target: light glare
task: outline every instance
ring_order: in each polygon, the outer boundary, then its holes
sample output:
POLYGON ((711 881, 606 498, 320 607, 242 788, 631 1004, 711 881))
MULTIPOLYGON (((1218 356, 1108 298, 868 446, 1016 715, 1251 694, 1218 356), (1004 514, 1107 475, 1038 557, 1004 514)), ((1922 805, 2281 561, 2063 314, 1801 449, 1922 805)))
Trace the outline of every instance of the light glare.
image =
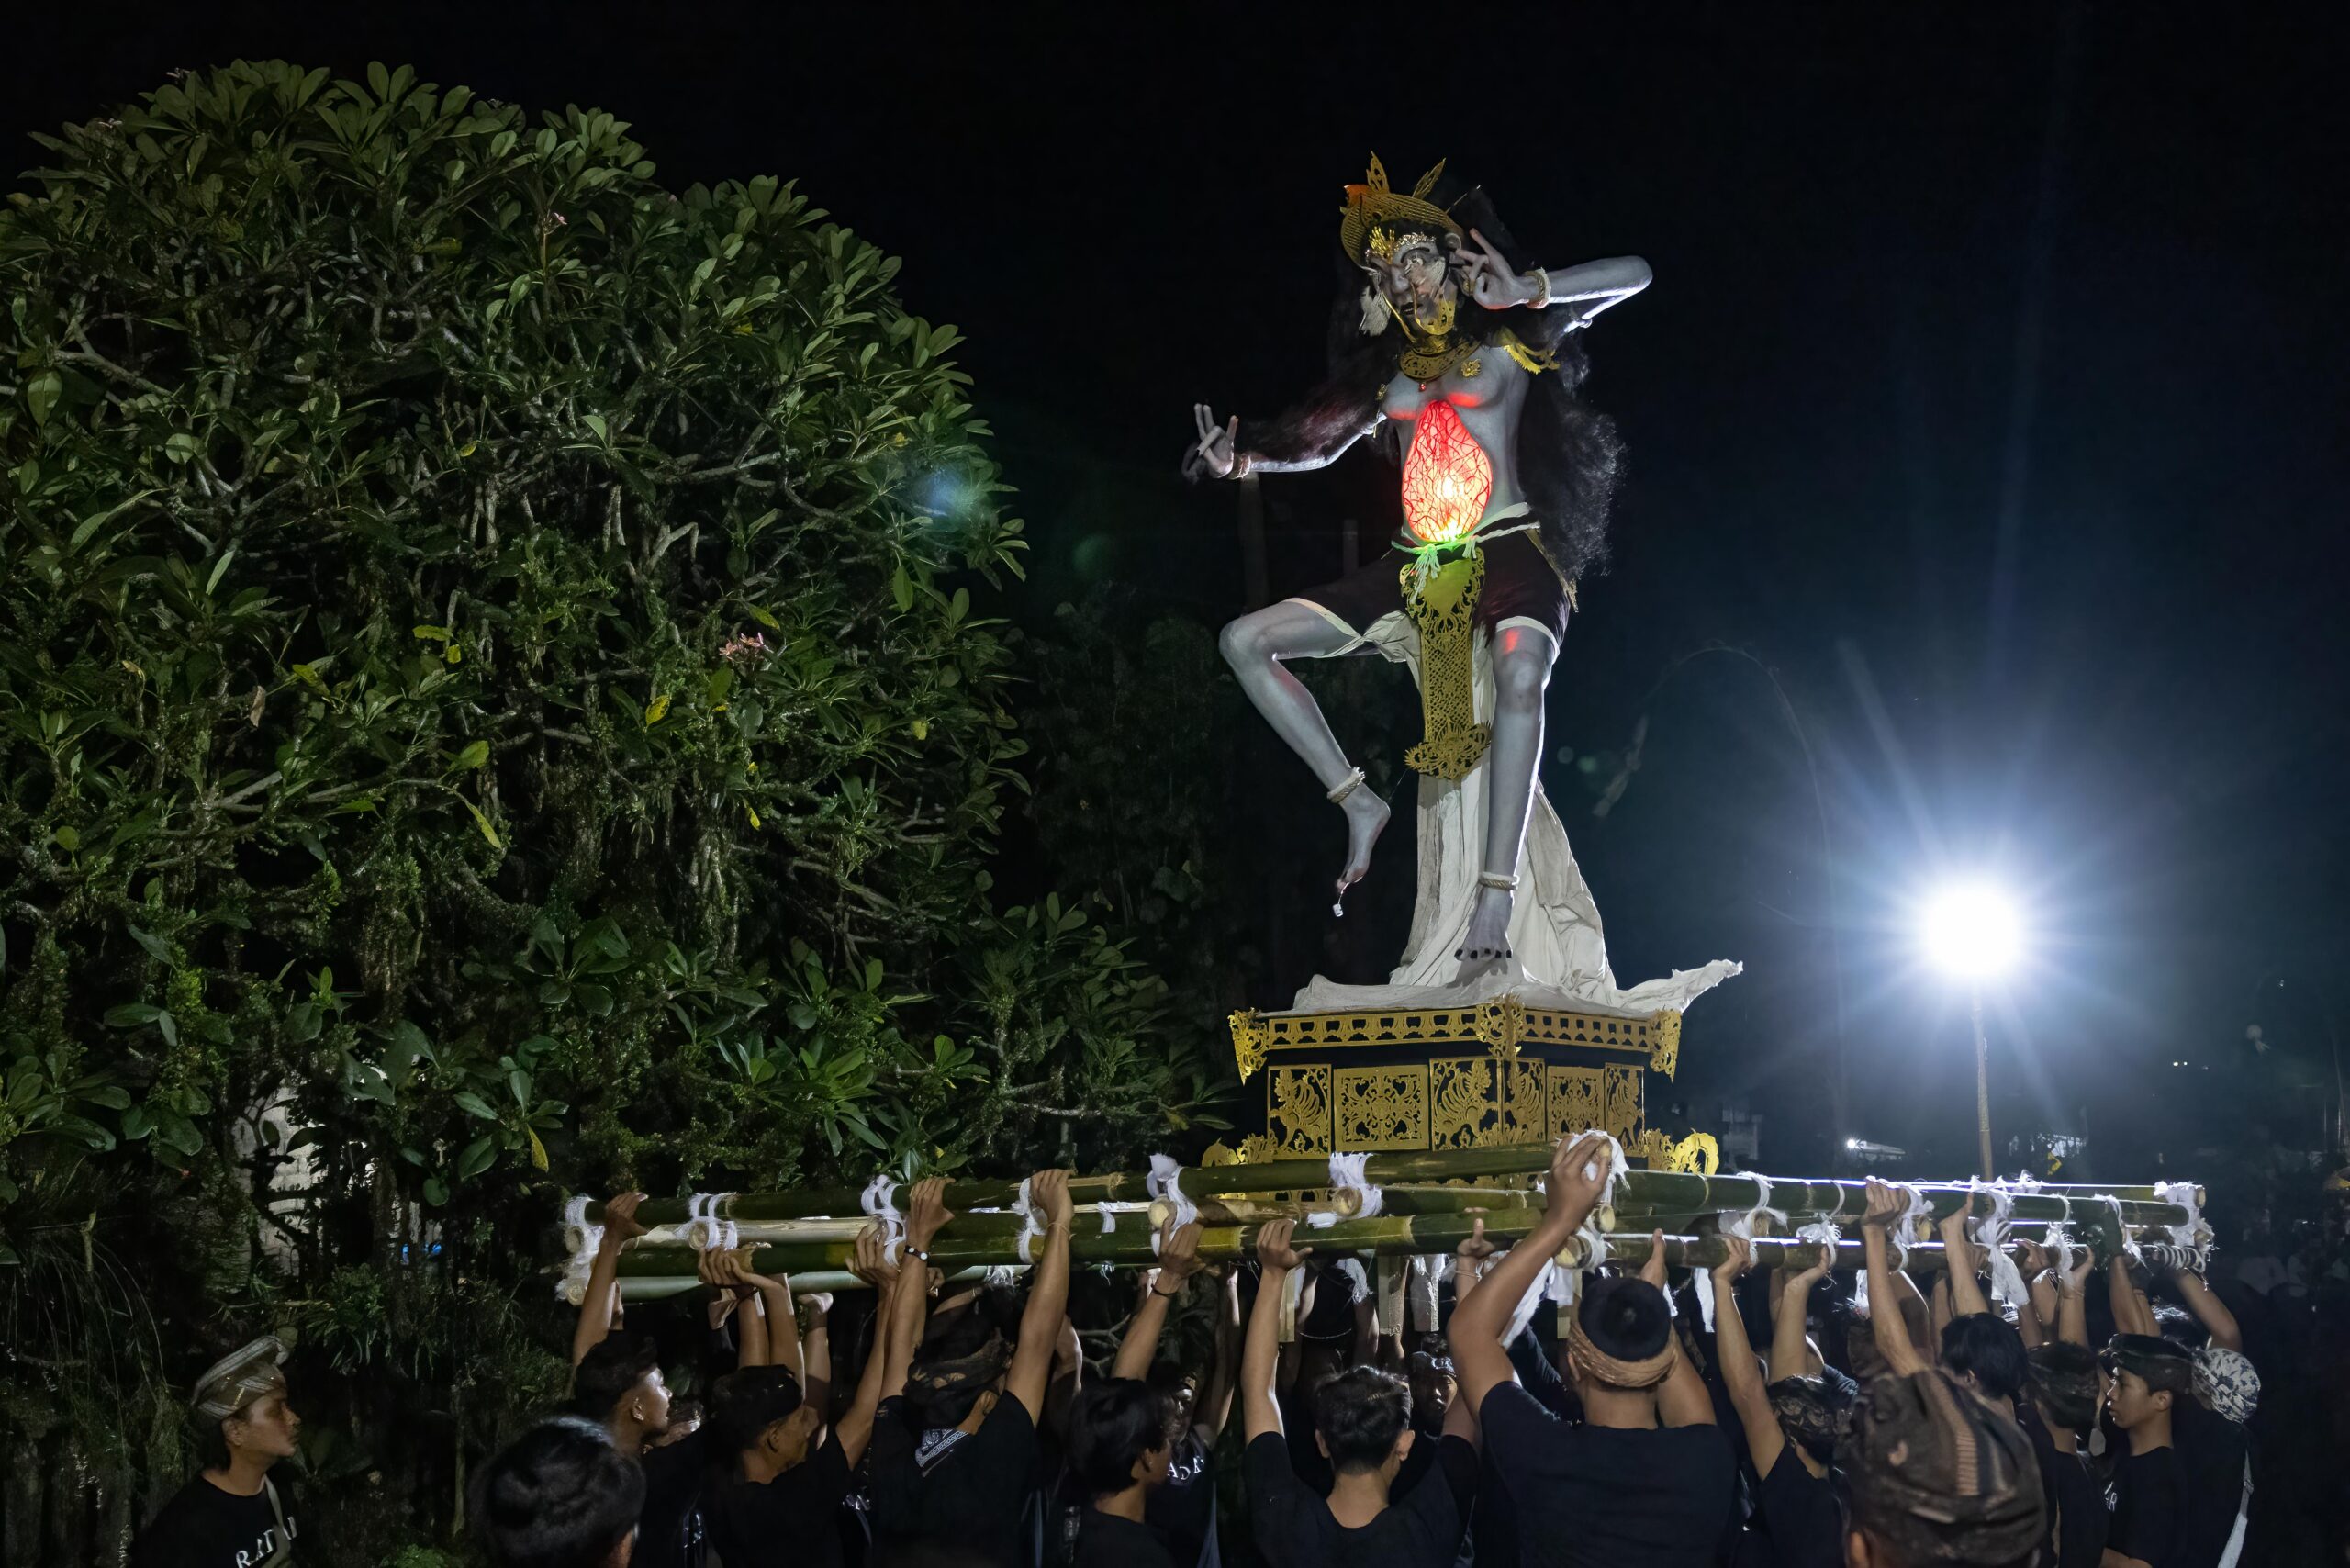
POLYGON ((1981 979, 2001 973, 2014 962, 2020 947, 2019 924, 2011 903, 1994 888, 1976 884, 1947 889, 1926 905, 1921 930, 1924 950, 1936 964, 1954 975, 1981 979))

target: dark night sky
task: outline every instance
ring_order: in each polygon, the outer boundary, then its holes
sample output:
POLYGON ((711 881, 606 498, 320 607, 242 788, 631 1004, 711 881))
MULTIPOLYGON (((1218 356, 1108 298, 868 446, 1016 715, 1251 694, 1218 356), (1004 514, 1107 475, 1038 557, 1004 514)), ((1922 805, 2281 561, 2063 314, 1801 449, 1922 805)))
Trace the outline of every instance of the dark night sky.
MULTIPOLYGON (((2344 590, 2345 379, 2344 28, 2334 7, 2259 7, 2257 23, 2150 6, 1101 7, 1049 26, 1016 7, 231 7, 186 3, 137 30, 108 6, 38 6, 0 67, 0 130, 47 129, 133 95, 173 67, 275 54, 353 73, 373 57, 535 107, 589 102, 621 114, 674 184, 776 172, 907 262, 899 285, 912 309, 955 323, 1037 539, 1038 607, 1111 573, 1211 623, 1242 608, 1229 495, 1173 480, 1192 399, 1265 413, 1317 375, 1339 191, 1374 147, 1404 181, 1439 156, 1486 185, 1522 241, 1553 263, 1637 252, 1658 281, 1594 330, 1592 398, 1617 418, 1632 454, 1612 574, 1589 588, 1551 690, 1552 741, 1582 752, 1621 747, 1647 712, 1644 766, 1605 822, 1563 762, 1549 774, 1628 980, 1727 955, 1751 969, 1692 1014, 1684 1088, 1750 1092, 1793 1137, 1764 1150, 1783 1166, 1813 1148, 1834 1014, 1820 812, 1827 815, 1859 1132, 1962 1149, 1969 1121, 1964 1021, 1898 940, 1904 901, 1942 865, 1995 864, 2030 895, 2035 969, 1997 1001, 1995 1075, 2057 1113, 2093 1095, 2104 1136, 2177 1139, 2181 1074, 2227 1073, 2247 1022, 2323 1061, 2323 991, 2349 980, 2344 590), (1648 695, 1675 658, 1718 642, 1775 669, 1810 743, 1819 790, 1760 665, 1708 654, 1648 695)), ((1334 574, 1342 512, 1387 531, 1378 460, 1362 454, 1328 475, 1271 479, 1277 595, 1334 574)))

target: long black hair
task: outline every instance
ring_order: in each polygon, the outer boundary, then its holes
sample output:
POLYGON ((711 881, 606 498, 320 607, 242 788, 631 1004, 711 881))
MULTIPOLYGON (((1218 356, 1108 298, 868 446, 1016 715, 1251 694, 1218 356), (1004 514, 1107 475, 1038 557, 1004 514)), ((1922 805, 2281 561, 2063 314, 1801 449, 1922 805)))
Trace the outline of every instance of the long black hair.
MULTIPOLYGON (((1570 310, 1561 307, 1539 311, 1486 310, 1463 295, 1456 319, 1482 342, 1496 342, 1505 331, 1514 332, 1530 352, 1554 356, 1559 368, 1535 375, 1520 417, 1515 456, 1522 489, 1541 526, 1542 542, 1557 566, 1571 580, 1597 573, 1607 560, 1607 516, 1620 473, 1622 448, 1613 420, 1586 404, 1581 394, 1590 364, 1570 310)), ((1341 257, 1339 295, 1333 308, 1327 340, 1333 384, 1372 398, 1396 375, 1405 334, 1394 329, 1369 335, 1361 328, 1363 274, 1349 259, 1341 257)), ((1437 196, 1465 232, 1473 228, 1519 274, 1533 264, 1497 215, 1481 185, 1449 196, 1440 183, 1437 196)), ((1399 465, 1404 453, 1404 432, 1388 423, 1379 432, 1380 448, 1399 465)))

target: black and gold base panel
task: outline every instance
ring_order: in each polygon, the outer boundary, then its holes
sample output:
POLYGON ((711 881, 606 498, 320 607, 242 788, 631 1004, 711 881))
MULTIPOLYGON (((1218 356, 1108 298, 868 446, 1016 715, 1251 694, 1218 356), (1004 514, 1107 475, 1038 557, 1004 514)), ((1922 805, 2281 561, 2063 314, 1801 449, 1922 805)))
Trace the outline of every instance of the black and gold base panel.
POLYGON ((1714 1137, 1697 1133, 1677 1142, 1645 1124, 1644 1077, 1651 1070, 1671 1077, 1677 1066, 1682 1015, 1669 1009, 1640 1019, 1534 1009, 1509 996, 1471 1006, 1361 1012, 1232 1014, 1229 1022, 1241 1078, 1262 1082, 1262 1130, 1243 1137, 1237 1148, 1212 1148, 1209 1162, 1247 1162, 1340 1152, 1448 1148, 1550 1141, 1565 1133, 1603 1126, 1651 1168, 1714 1171, 1719 1159, 1714 1137))

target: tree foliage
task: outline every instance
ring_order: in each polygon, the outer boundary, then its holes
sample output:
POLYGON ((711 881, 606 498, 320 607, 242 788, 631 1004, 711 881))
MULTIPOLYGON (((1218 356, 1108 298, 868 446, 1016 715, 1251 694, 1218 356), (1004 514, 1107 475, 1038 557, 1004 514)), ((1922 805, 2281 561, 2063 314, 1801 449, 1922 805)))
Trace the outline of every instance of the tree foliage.
POLYGON ((1073 902, 998 908, 987 864, 1024 748, 1010 706, 1023 641, 974 600, 1019 570, 1023 542, 946 327, 906 311, 890 289, 898 265, 774 179, 670 193, 612 115, 576 108, 543 117, 373 66, 361 84, 281 63, 237 63, 43 140, 50 161, 0 223, 0 1242, 28 1266, 47 1224, 113 1204, 188 1289, 162 1316, 281 1300, 347 1366, 389 1362, 442 1389, 482 1385, 487 1421, 560 1375, 497 1362, 548 1338, 514 1316, 556 1192, 612 1182, 718 1188, 1057 1153, 1091 1159, 1172 1140, 1215 1092, 1213 1059, 1171 1025, 1167 988, 1073 902))

